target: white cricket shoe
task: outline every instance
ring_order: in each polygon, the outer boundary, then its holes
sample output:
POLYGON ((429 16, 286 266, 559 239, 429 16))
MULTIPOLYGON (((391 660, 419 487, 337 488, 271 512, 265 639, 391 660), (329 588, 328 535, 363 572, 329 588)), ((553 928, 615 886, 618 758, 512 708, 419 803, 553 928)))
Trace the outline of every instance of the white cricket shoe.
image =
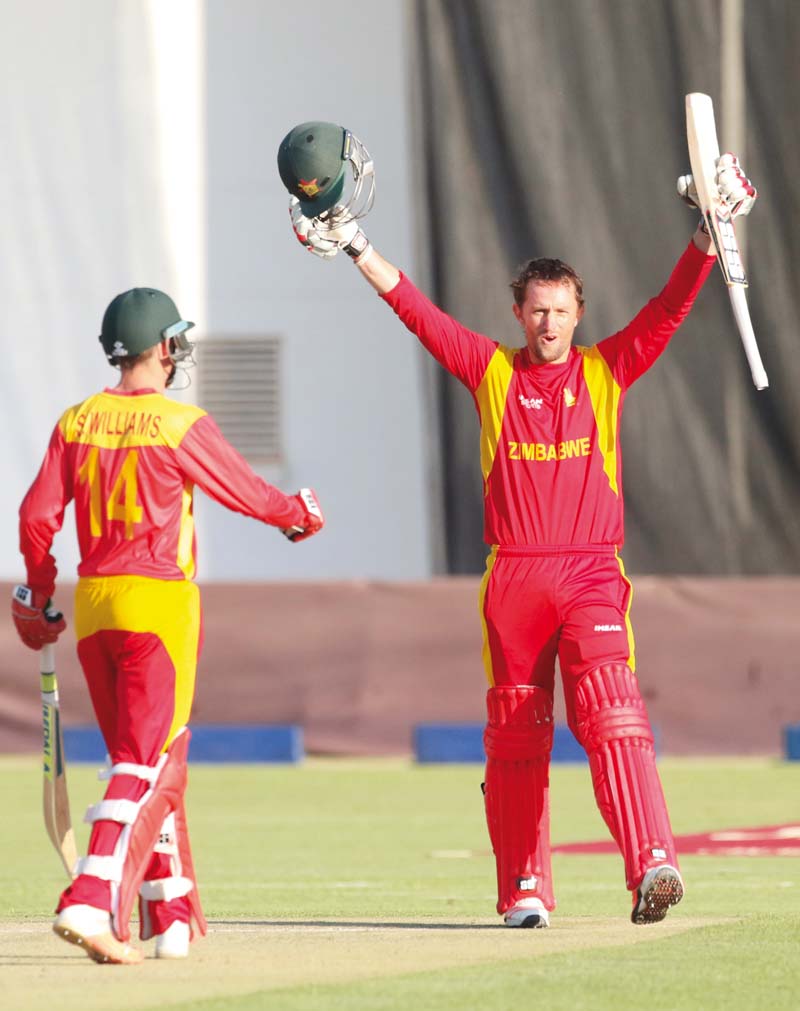
POLYGON ((189 955, 190 935, 190 928, 188 923, 175 920, 164 933, 156 935, 155 954, 157 958, 168 959, 178 959, 185 958, 189 955))
POLYGON ((64 908, 57 916, 53 924, 53 931, 69 943, 74 944, 82 948, 90 958, 99 963, 124 964, 140 964, 143 959, 142 953, 128 944, 119 940, 112 932, 110 912, 84 904, 76 904, 64 908))
POLYGON ((505 912, 504 917, 505 925, 510 927, 533 928, 545 928, 549 926, 549 913, 539 898, 532 897, 518 900, 512 907, 505 912))
POLYGON ((684 888, 681 876, 678 870, 670 865, 665 864, 651 868, 646 872, 638 889, 633 895, 633 910, 630 918, 634 924, 647 924, 659 922, 664 919, 670 907, 680 903, 684 893, 684 888))

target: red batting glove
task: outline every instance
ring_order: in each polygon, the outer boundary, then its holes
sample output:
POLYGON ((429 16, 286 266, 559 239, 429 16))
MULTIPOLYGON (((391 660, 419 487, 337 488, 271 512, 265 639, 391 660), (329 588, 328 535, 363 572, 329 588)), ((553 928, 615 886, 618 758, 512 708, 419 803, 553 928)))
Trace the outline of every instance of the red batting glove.
POLYGON ((309 488, 302 488, 293 498, 299 502, 305 514, 301 523, 282 530, 285 536, 293 542, 301 541, 316 534, 324 526, 324 517, 315 492, 309 488))
POLYGON ((67 626, 61 613, 55 610, 50 599, 40 592, 23 585, 17 585, 12 592, 11 614, 18 634, 23 643, 32 650, 40 651, 44 645, 54 643, 67 626))

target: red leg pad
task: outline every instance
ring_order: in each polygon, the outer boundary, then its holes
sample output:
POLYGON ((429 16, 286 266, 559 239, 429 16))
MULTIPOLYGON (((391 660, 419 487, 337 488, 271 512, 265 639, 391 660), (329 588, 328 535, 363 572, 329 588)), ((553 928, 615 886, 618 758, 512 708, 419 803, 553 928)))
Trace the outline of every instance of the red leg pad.
POLYGON ((650 866, 667 863, 677 868, 677 857, 660 778, 656 766, 653 734, 635 676, 627 664, 615 663, 601 666, 583 677, 577 685, 574 706, 576 735, 588 754, 597 805, 623 856, 628 890, 635 890, 650 866))
MULTIPOLYGON (((145 799, 130 832, 127 842, 117 908, 113 917, 114 932, 120 941, 127 941, 130 937, 129 920, 164 821, 168 814, 175 811, 176 829, 180 823, 178 835, 185 838, 184 849, 189 859, 183 873, 194 878, 183 809, 183 800, 187 779, 187 759, 190 734, 187 728, 174 739, 167 752, 167 758, 152 789, 145 799)), ((196 884, 191 893, 190 905, 193 911, 199 908, 196 884)), ((201 910, 196 924, 201 933, 205 933, 205 922, 201 910)))
POLYGON ((189 893, 178 898, 153 900, 139 896, 140 925, 140 939, 146 940, 157 934, 164 933, 175 920, 190 924, 190 938, 194 939, 195 929, 203 936, 207 931, 207 924, 200 904, 190 847, 184 806, 182 801, 174 813, 174 839, 169 840, 171 848, 170 852, 154 852, 144 879, 150 883, 176 878, 188 878, 194 886, 189 893))
POLYGON ((195 883, 193 888, 186 898, 189 904, 191 915, 190 921, 191 937, 194 937, 195 928, 204 937, 207 932, 207 922, 204 916, 200 902, 190 845, 183 797, 175 813, 175 819, 180 863, 182 875, 190 879, 195 883))
MULTIPOLYGON (((140 940, 147 940, 156 935, 164 933, 174 921, 190 922, 190 907, 186 896, 168 900, 145 900, 140 893, 139 900, 140 940)), ((168 854, 156 852, 150 862, 145 877, 146 882, 171 878, 175 872, 174 862, 168 854)))
POLYGON ((509 686, 491 688, 487 694, 488 720, 484 736, 487 759, 484 789, 487 823, 496 861, 498 890, 497 911, 502 914, 520 899, 537 896, 550 911, 555 908, 552 884, 549 831, 549 765, 553 736, 553 696, 541 687, 509 686))

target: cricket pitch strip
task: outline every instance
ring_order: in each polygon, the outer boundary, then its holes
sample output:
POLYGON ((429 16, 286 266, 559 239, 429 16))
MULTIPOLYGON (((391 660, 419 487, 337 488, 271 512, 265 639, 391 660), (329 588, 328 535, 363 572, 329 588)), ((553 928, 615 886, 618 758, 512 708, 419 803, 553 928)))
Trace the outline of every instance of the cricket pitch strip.
POLYGON ((327 920, 280 921, 265 919, 209 920, 209 935, 192 946, 191 956, 185 961, 158 961, 153 958, 153 941, 142 945, 147 959, 139 966, 97 966, 78 949, 65 944, 50 932, 50 920, 5 921, 0 927, 0 969, 3 979, 3 994, 5 1006, 35 1011, 57 1007, 61 1011, 134 1011, 214 998, 219 999, 296 986, 334 984, 520 959, 543 958, 565 952, 629 945, 647 945, 722 921, 675 916, 654 927, 636 927, 622 917, 556 917, 550 929, 529 931, 505 928, 497 917, 472 920, 327 920))

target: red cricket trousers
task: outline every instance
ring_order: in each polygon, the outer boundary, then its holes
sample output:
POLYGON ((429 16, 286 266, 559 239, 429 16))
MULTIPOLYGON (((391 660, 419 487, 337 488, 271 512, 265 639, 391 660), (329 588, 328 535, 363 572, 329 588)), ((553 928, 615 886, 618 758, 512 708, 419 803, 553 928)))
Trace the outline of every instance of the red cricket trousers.
MULTIPOLYGON (((118 762, 153 767, 177 733, 188 721, 193 697, 197 661, 202 640, 198 587, 189 582, 121 576, 81 579, 76 590, 75 620, 79 657, 97 720, 113 767, 118 762)), ((81 874, 61 896, 58 911, 68 905, 82 903, 111 910, 110 882, 89 874, 81 874)), ((90 855, 107 856, 113 854, 123 826, 113 821, 102 820, 93 824, 88 849, 90 855)), ((134 775, 115 775, 109 782, 103 799, 140 801, 149 784, 134 775)), ((152 904, 154 933, 162 933, 176 918, 189 922, 189 905, 185 897, 152 904)), ((152 857, 146 876, 149 880, 170 876, 169 858, 157 851, 152 857)))

